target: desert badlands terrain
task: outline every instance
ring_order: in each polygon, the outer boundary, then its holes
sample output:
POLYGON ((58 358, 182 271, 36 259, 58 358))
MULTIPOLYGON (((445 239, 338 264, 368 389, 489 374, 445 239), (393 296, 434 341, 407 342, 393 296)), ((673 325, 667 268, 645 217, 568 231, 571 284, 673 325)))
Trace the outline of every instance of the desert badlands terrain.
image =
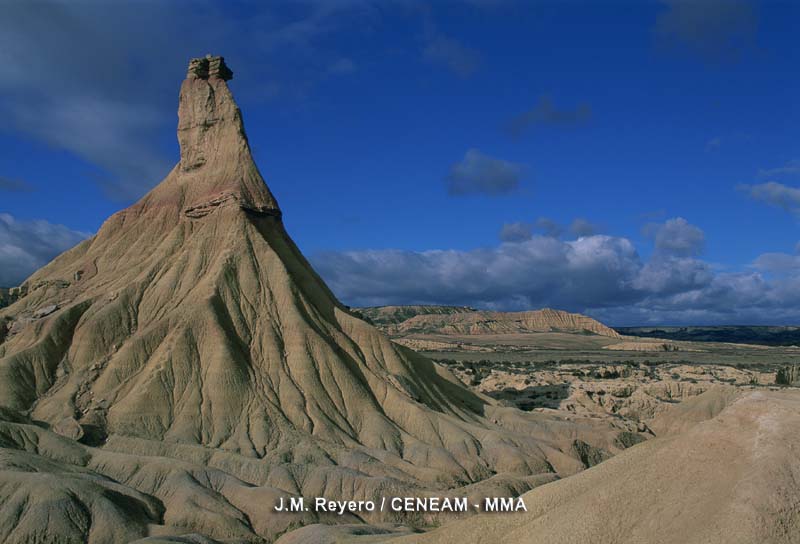
POLYGON ((220 56, 193 59, 180 89, 177 131, 181 158, 165 179, 134 205, 109 217, 97 233, 29 277, 21 286, 0 294, 0 543, 142 543, 525 542, 800 542, 800 391, 796 387, 798 349, 626 336, 586 316, 553 310, 506 313, 433 306, 351 309, 339 303, 284 230, 280 206, 253 162, 240 111, 227 84, 233 75, 220 56), (459 501, 467 511, 415 507, 416 499, 459 501), (316 507, 319 499, 378 505, 369 509, 316 507), (489 514, 486 499, 505 498, 515 511, 489 514), (276 505, 303 497, 304 508, 277 512, 276 505), (384 507, 397 498, 413 498, 410 508, 384 507))

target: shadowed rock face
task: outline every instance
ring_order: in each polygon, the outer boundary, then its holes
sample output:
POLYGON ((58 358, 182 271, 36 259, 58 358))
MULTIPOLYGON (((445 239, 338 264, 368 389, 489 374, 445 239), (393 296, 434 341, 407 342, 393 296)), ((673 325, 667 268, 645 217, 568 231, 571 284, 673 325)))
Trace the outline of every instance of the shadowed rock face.
POLYGON ((44 529, 77 541, 121 541, 148 536, 155 525, 161 533, 195 532, 216 538, 262 541, 296 524, 320 521, 316 515, 282 517, 271 511, 277 496, 291 494, 363 500, 385 494, 452 489, 454 493, 479 494, 485 489, 520 492, 536 484, 531 475, 575 472, 583 466, 571 446, 577 437, 594 447, 613 452, 619 428, 596 420, 521 413, 465 390, 448 372, 397 344, 343 307, 311 268, 283 228, 280 209, 252 159, 239 110, 225 81, 231 76, 222 60, 194 63, 180 91, 178 131, 181 159, 165 179, 136 204, 111 216, 94 236, 57 258, 24 282, 21 299, 0 311, 0 322, 9 324, 0 342, 0 447, 13 453, 0 458, 0 501, 13 497, 35 507, 13 512, 2 506, 0 541, 27 542, 44 529), (92 504, 76 526, 47 524, 82 504, 92 504), (58 488, 70 499, 52 503, 49 489, 58 488))
POLYGON ((786 365, 779 369, 776 375, 776 384, 781 385, 785 385, 796 386, 800 385, 800 365, 796 364, 789 364, 791 365, 786 365))
POLYGON ((13 300, 13 299, 10 293, 10 289, 6 288, 0 287, 0 308, 4 307, 10 304, 13 300))

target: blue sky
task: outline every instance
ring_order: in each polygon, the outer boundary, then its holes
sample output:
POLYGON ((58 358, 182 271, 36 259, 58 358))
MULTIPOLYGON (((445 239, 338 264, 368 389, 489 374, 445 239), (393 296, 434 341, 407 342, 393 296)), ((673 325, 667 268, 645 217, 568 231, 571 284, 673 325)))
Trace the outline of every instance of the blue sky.
POLYGON ((800 109, 800 47, 794 33, 800 20, 800 3, 723 0, 613 2, 480 0, 457 2, 373 1, 363 0, 254 3, 47 2, 8 1, 0 28, 0 112, 5 120, 0 131, 0 284, 17 283, 60 251, 97 230, 105 218, 150 190, 178 159, 175 130, 178 88, 189 56, 224 54, 235 75, 230 85, 239 102, 257 162, 283 208, 288 231, 341 298, 349 304, 454 303, 501 309, 527 309, 548 305, 588 313, 614 324, 661 323, 800 323, 800 189, 800 109))

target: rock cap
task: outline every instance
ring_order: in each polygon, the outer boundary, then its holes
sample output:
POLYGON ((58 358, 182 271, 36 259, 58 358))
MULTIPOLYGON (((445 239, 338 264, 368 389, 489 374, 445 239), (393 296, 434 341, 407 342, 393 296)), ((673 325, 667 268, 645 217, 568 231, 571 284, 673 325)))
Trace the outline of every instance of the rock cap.
POLYGON ((224 57, 208 55, 204 57, 190 59, 187 74, 187 79, 221 79, 225 81, 232 79, 233 73, 231 69, 225 64, 224 57))

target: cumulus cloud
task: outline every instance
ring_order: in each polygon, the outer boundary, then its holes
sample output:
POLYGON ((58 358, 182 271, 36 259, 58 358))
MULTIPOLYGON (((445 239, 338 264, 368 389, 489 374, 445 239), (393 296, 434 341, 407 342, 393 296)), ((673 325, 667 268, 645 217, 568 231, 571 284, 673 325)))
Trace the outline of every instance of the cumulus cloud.
POLYGON ((53 224, 43 220, 29 221, 19 221, 9 214, 0 213, 0 286, 15 286, 19 284, 32 273, 66 250, 72 247, 87 237, 88 233, 76 231, 62 225, 53 224))
POLYGON ((682 257, 660 255, 656 255, 642 267, 632 285, 642 293, 647 293, 661 297, 684 293, 704 288, 710 285, 713 280, 713 272, 708 264, 695 259, 682 257))
POLYGON ((577 218, 566 228, 557 222, 547 217, 539 217, 534 223, 520 222, 505 223, 501 229, 499 237, 501 241, 508 242, 516 242, 530 240, 536 232, 546 237, 559 238, 568 233, 578 238, 583 237, 591 236, 599 233, 601 227, 583 218, 577 218))
POLYGON ((768 253, 761 255, 748 267, 738 272, 721 269, 701 259, 706 240, 703 231, 683 218, 678 217, 648 225, 646 234, 653 239, 655 250, 649 259, 643 260, 633 244, 628 238, 586 233, 573 241, 538 233, 537 223, 506 223, 501 232, 502 243, 494 247, 465 250, 432 250, 426 251, 380 250, 325 252, 312 256, 312 263, 340 298, 355 306, 393 304, 452 304, 502 310, 524 310, 548 306, 586 313, 614 325, 651 324, 734 324, 787 323, 800 321, 800 246, 796 254, 768 253))
POLYGON ((631 299, 631 285, 640 267, 638 253, 627 239, 596 236, 568 242, 541 236, 535 236, 527 241, 468 251, 448 250, 419 251, 381 250, 321 253, 312 258, 316 267, 338 296, 355 305, 426 303, 463 304, 503 308, 527 308, 547 305, 575 309, 577 305, 604 306, 631 299))
POLYGON ((666 8, 658 17, 655 27, 655 33, 660 42, 667 47, 683 49, 697 55, 706 61, 713 62, 736 60, 754 41, 758 25, 758 17, 753 3, 747 0, 662 0, 666 8))
POLYGON ((501 229, 499 236, 500 240, 504 242, 518 242, 532 239, 533 233, 533 227, 530 223, 518 222, 512 223, 505 223, 501 229))
POLYGON ((523 169, 522 165, 489 156, 476 149, 469 149, 462 160, 452 165, 449 174, 445 177, 448 193, 452 195, 481 194, 496 196, 512 192, 518 187, 523 169))
POLYGON ((693 257, 657 253, 648 261, 643 261, 630 240, 602 235, 587 236, 570 242, 534 234, 530 239, 467 251, 451 250, 410 251, 396 250, 373 250, 318 253, 312 257, 312 262, 337 295, 351 305, 414 304, 455 304, 502 310, 522 310, 548 306, 586 313, 613 325, 653 324, 788 323, 800 321, 800 263, 794 255, 766 255, 759 258, 750 271, 738 272, 717 271, 708 263, 693 257))
POLYGON ((575 126, 583 124, 589 121, 592 115, 591 107, 585 103, 579 104, 573 109, 558 109, 549 96, 541 96, 533 108, 518 115, 511 119, 506 127, 512 136, 518 137, 530 128, 538 125, 561 126, 575 126))
POLYGON ((645 235, 651 236, 654 240, 656 250, 661 254, 680 256, 695 256, 701 254, 705 245, 705 237, 704 232, 681 217, 677 217, 668 220, 662 224, 651 223, 645 227, 645 235))
POLYGON ((753 266, 757 269, 767 272, 774 273, 781 273, 800 272, 800 255, 794 255, 785 253, 773 252, 760 255, 754 262, 753 266))
POLYGON ((576 218, 571 224, 569 228, 571 233, 578 237, 589 236, 599 233, 600 228, 599 226, 583 218, 576 218))
POLYGON ((619 325, 661 325, 732 324, 790 324, 800 321, 798 288, 800 288, 800 277, 795 276, 789 279, 768 281, 761 273, 718 273, 702 288, 681 291, 665 296, 649 296, 633 304, 613 307, 589 309, 589 314, 602 321, 619 325))
POLYGON ((557 238, 563 235, 564 229, 558 222, 546 217, 539 217, 535 223, 535 229, 542 233, 545 236, 557 238))
POLYGON ((783 209, 791 213, 800 214, 800 189, 788 186, 774 181, 770 181, 762 184, 749 185, 745 184, 740 185, 739 189, 745 192, 752 198, 783 209))
POLYGON ((97 168, 98 179, 112 195, 125 200, 146 190, 168 171, 168 163, 155 146, 161 119, 172 119, 153 97, 160 91, 159 80, 172 82, 173 78, 162 78, 163 54, 156 54, 156 48, 164 43, 131 43, 137 28, 149 25, 137 14, 123 6, 113 9, 72 5, 61 2, 34 3, 12 2, 5 6, 0 23, 0 33, 3 37, 0 49, 0 61, 6 68, 0 82, 0 111, 5 121, 3 129, 22 133, 60 149, 68 150, 97 168), (139 45, 144 56, 150 53, 160 62, 142 62, 142 71, 130 70, 139 45), (132 18, 122 22, 127 13, 132 18))

